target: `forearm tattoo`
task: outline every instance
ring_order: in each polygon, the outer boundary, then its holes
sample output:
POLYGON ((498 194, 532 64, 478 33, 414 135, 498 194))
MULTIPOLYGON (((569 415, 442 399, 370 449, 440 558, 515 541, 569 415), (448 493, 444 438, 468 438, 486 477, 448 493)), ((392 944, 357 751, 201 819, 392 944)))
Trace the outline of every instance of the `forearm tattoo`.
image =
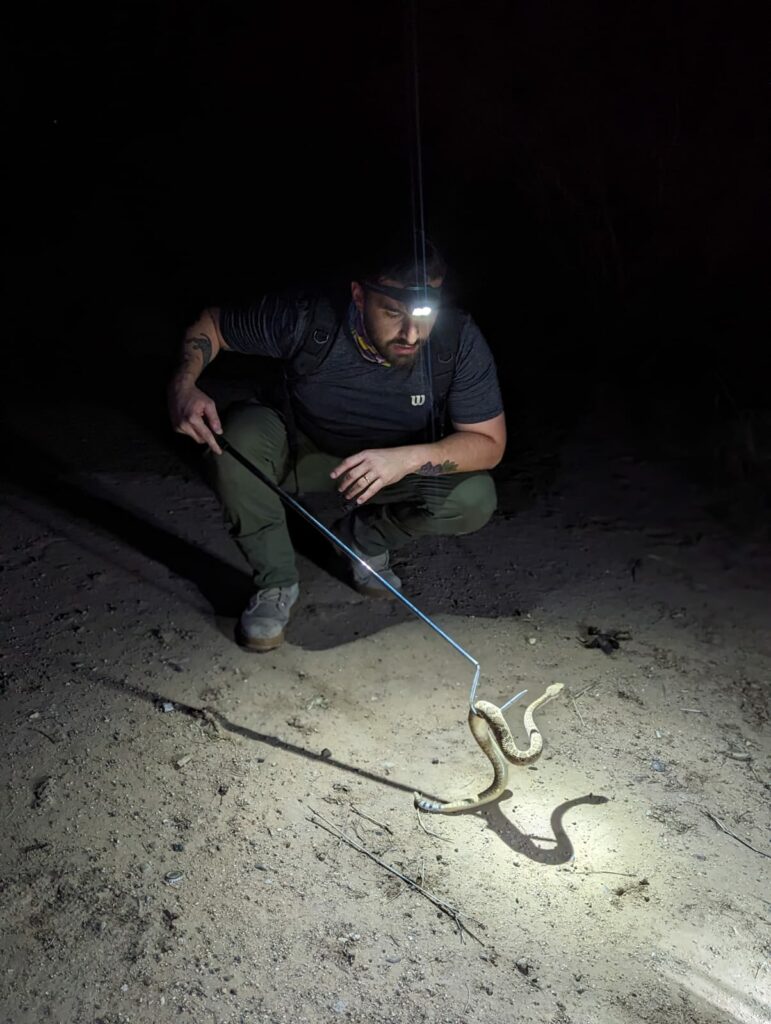
POLYGON ((212 343, 209 337, 205 333, 194 337, 185 339, 186 357, 190 358, 192 354, 191 350, 201 352, 203 369, 207 366, 211 360, 212 356, 212 343))
POLYGON ((457 464, 448 460, 438 464, 433 464, 429 462, 420 467, 417 471, 418 475, 435 476, 456 472, 458 468, 457 464))

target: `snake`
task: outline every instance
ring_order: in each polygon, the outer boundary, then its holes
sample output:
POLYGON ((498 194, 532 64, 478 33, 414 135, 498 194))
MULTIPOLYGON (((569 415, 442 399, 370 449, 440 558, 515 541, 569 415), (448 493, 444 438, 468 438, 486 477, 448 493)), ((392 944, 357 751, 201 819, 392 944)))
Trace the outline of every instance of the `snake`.
POLYGON ((474 739, 492 764, 494 775, 492 784, 475 797, 445 802, 430 799, 417 792, 413 793, 416 809, 429 813, 446 814, 478 807, 496 800, 505 791, 508 781, 509 764, 520 765, 529 765, 538 759, 543 749, 543 738, 534 720, 534 712, 558 695, 563 690, 563 684, 557 683, 549 686, 542 695, 528 705, 524 712, 523 723, 530 742, 527 750, 521 750, 517 747, 509 727, 500 709, 488 701, 477 701, 469 710, 468 722, 474 739))

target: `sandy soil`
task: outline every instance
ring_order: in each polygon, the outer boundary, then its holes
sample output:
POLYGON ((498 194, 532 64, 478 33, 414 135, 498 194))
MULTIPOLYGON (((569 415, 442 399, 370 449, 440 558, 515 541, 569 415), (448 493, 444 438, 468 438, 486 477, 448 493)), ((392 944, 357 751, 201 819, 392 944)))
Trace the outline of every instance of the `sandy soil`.
MULTIPOLYGON (((498 805, 450 817, 416 815, 414 788, 446 798, 472 794, 487 785, 491 774, 465 723, 471 666, 403 606, 368 602, 351 590, 321 544, 299 529, 303 596, 284 647, 269 655, 250 655, 233 644, 233 622, 250 585, 213 497, 177 448, 112 409, 49 405, 12 410, 19 464, 3 488, 0 695, 2 727, 1 1024, 53 1021, 111 1024, 327 1022, 549 1022, 553 1024, 718 1024, 771 1021, 771 856, 769 715, 771 546, 737 537, 709 515, 705 494, 675 465, 635 457, 590 425, 545 453, 523 452, 499 470, 500 512, 481 534, 407 548, 396 561, 409 597, 482 663, 481 696, 498 704, 525 686, 532 697, 557 680, 567 687, 540 715, 546 750, 536 766, 512 772, 511 790, 498 805), (587 626, 630 633, 613 654, 582 646, 578 638, 587 626), (384 864, 417 881, 441 906, 387 871, 384 864), (340 840, 337 829, 383 863, 340 840)), ((521 707, 507 714, 520 739, 521 707)), ((308 502, 328 522, 334 510, 308 502)))

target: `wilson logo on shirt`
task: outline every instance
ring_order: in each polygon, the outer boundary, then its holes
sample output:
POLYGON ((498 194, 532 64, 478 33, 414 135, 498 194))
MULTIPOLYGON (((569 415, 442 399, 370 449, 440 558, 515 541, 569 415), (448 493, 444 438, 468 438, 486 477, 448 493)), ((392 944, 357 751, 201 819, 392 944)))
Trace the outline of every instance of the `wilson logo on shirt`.
POLYGON ((416 395, 411 395, 411 405, 415 407, 421 406, 425 404, 425 394, 418 394, 416 395))

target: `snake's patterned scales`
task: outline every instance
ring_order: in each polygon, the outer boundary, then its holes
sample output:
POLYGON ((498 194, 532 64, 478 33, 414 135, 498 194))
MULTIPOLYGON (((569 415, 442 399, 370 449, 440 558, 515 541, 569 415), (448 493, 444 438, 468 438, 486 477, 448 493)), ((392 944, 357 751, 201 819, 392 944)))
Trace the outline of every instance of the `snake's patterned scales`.
POLYGON ((446 802, 432 800, 416 792, 414 796, 416 808, 425 812, 446 814, 478 807, 495 800, 506 790, 509 764, 528 765, 537 760, 543 749, 543 738, 534 721, 534 712, 561 692, 564 684, 553 684, 548 687, 544 693, 525 709, 523 721, 531 745, 525 750, 519 750, 501 711, 496 705, 485 701, 476 701, 475 710, 469 711, 469 725, 474 738, 493 766, 494 776, 493 783, 476 797, 446 802))

